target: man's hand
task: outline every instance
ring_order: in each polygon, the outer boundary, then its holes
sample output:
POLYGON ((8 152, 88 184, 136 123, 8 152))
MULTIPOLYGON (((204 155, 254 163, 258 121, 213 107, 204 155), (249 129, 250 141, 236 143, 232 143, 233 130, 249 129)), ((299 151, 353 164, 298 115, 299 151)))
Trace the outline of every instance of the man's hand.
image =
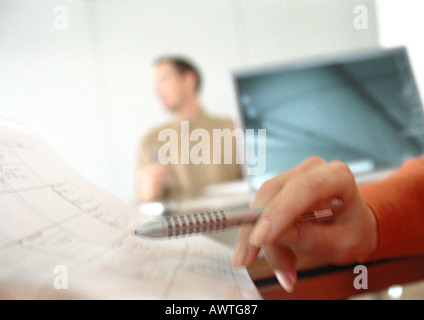
POLYGON ((295 251, 318 254, 335 264, 346 264, 355 262, 360 258, 371 253, 377 247, 377 227, 374 215, 365 202, 358 190, 354 176, 347 165, 339 161, 328 163, 317 156, 309 159, 296 168, 281 174, 263 184, 255 198, 252 206, 267 206, 256 225, 241 228, 239 234, 233 258, 233 266, 238 267, 251 264, 256 258, 261 248, 268 263, 274 271, 279 282, 287 291, 291 292, 296 281, 296 260, 295 251), (298 222, 304 212, 312 211, 331 198, 338 198, 342 200, 344 206, 335 212, 331 220, 327 222, 298 222))
POLYGON ((149 202, 161 199, 164 195, 168 188, 171 181, 171 172, 169 167, 161 164, 152 164, 139 169, 136 174, 136 184, 137 196, 140 201, 145 202, 149 202))

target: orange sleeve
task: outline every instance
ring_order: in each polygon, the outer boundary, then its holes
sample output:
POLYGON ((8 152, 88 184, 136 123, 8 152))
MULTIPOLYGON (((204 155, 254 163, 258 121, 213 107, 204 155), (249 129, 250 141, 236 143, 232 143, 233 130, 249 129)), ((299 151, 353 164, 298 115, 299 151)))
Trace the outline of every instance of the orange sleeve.
POLYGON ((360 186, 359 188, 368 205, 375 215, 377 221, 378 235, 378 242, 376 250, 369 256, 360 260, 373 260, 418 254, 424 254, 424 155, 423 157, 407 161, 399 170, 387 178, 381 181, 360 186))

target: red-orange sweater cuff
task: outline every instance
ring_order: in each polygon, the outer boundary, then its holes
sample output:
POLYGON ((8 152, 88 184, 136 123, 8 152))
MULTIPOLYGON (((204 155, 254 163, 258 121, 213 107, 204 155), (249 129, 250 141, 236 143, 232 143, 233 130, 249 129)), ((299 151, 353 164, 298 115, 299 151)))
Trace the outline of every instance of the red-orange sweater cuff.
POLYGON ((420 254, 424 254, 424 157, 408 161, 403 165, 401 169, 389 177, 381 181, 360 186, 359 189, 375 216, 377 221, 378 242, 377 247, 372 254, 366 257, 362 257, 360 262, 388 258, 420 254))

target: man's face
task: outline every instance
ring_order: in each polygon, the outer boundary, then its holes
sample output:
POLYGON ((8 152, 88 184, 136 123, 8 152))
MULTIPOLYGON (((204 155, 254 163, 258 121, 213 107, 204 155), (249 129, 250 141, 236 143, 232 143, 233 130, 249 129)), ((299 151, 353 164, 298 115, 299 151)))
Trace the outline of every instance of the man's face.
POLYGON ((156 95, 161 102, 166 108, 168 110, 173 111, 177 111, 179 107, 183 104, 187 94, 187 83, 186 78, 184 74, 180 74, 172 64, 168 62, 162 62, 154 67, 154 88, 156 95))

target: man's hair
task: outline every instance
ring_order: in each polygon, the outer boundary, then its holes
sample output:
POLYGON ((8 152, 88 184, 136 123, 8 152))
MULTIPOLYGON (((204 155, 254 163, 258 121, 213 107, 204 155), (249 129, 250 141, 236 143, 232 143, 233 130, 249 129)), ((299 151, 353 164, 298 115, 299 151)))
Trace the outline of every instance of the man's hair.
POLYGON ((195 75, 196 79, 196 91, 198 92, 200 91, 202 82, 201 75, 198 68, 194 65, 194 63, 190 61, 186 58, 178 56, 162 56, 155 60, 154 65, 158 65, 162 63, 169 63, 173 65, 178 72, 178 73, 182 75, 186 73, 187 72, 191 72, 195 75))

